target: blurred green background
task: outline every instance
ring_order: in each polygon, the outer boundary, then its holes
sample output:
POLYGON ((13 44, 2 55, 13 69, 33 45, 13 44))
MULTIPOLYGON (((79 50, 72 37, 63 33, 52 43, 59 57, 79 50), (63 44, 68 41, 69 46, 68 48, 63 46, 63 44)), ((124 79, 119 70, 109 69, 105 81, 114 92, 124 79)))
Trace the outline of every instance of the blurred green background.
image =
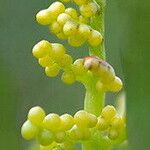
MULTIPOLYGON (((21 138, 20 131, 21 124, 24 122, 27 113, 30 108, 36 105, 40 105, 48 112, 56 112, 60 114, 67 112, 72 114, 83 107, 84 89, 81 85, 77 83, 71 86, 68 86, 62 83, 59 78, 47 78, 44 74, 43 69, 39 67, 36 60, 32 57, 31 50, 34 44, 41 39, 46 39, 52 42, 58 42, 57 38, 48 33, 48 29, 39 25, 35 21, 35 15, 40 9, 48 7, 52 0, 0 0, 0 146, 2 150, 27 150, 27 143, 21 138)), ((127 94, 127 119, 129 143, 129 149, 134 150, 149 150, 150 148, 150 97, 150 17, 150 0, 125 0, 127 1, 119 0, 107 0, 106 23, 106 47, 107 59, 114 67, 118 76, 120 76, 124 81, 127 94)), ((76 58, 87 55, 86 47, 81 48, 80 50, 72 50, 66 43, 65 45, 70 53, 76 58)), ((109 95, 107 99, 114 99, 114 95, 109 95)))

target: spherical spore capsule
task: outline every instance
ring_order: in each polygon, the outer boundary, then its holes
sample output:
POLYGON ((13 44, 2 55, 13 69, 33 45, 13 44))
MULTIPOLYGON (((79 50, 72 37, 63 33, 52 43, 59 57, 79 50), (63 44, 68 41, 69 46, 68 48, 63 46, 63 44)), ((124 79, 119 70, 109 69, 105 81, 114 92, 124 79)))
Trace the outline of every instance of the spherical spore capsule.
POLYGON ((71 16, 65 13, 61 13, 57 18, 57 22, 61 25, 64 25, 67 21, 71 20, 71 16))
POLYGON ((71 66, 71 65, 73 61, 72 57, 70 55, 66 54, 65 53, 61 60, 57 61, 57 63, 60 67, 65 68, 66 67, 71 66))
POLYGON ((51 15, 47 9, 43 10, 42 10, 38 12, 36 16, 36 20, 39 24, 43 25, 47 25, 51 24, 52 20, 51 19, 51 15))
POLYGON ((102 43, 103 39, 103 38, 100 32, 96 31, 97 30, 92 30, 89 37, 88 41, 91 46, 95 47, 102 43))
POLYGON ((46 57, 39 58, 38 63, 39 61, 39 64, 43 67, 45 67, 53 65, 54 62, 52 58, 48 56, 44 56, 46 57))
POLYGON ((62 60, 62 58, 64 55, 66 51, 65 47, 61 44, 57 43, 52 43, 52 49, 51 58, 52 56, 54 60, 59 61, 61 58, 62 60))
POLYGON ((78 35, 74 36, 72 36, 68 37, 68 42, 71 46, 76 47, 82 46, 85 42, 85 39, 82 37, 78 35))
POLYGON ((56 132, 55 135, 55 140, 57 143, 61 143, 65 141, 66 133, 63 131, 58 131, 60 132, 56 132))
POLYGON ((100 116, 99 118, 98 116, 98 121, 96 127, 98 130, 103 131, 108 129, 109 125, 109 124, 104 118, 100 116))
POLYGON ((120 78, 116 76, 115 78, 110 84, 108 88, 111 90, 109 91, 116 92, 117 92, 121 90, 123 86, 123 84, 120 78))
POLYGON ((88 113, 86 111, 82 110, 78 111, 74 116, 74 120, 76 125, 80 127, 87 127, 88 121, 88 113))
POLYGON ((70 71, 66 72, 65 71, 62 75, 61 79, 64 83, 69 84, 73 84, 76 80, 74 73, 70 71))
POLYGON ((106 62, 105 61, 101 61, 101 65, 99 67, 98 73, 101 78, 102 83, 106 86, 106 89, 108 84, 108 88, 109 87, 111 83, 115 80, 115 72, 112 66, 106 62))
POLYGON ((93 114, 89 113, 89 117, 88 115, 89 121, 87 127, 90 128, 91 128, 95 127, 98 121, 97 117, 93 114))
POLYGON ((76 126, 72 126, 74 127, 70 130, 69 131, 69 137, 73 140, 78 140, 76 141, 81 140, 88 140, 90 138, 91 134, 89 129, 87 128, 82 128, 75 125, 76 126))
POLYGON ((51 131, 44 129, 40 131, 37 137, 38 141, 40 144, 40 145, 47 146, 51 144, 54 140, 54 135, 51 131))
POLYGON ((49 30, 54 34, 57 34, 61 32, 62 32, 63 26, 61 25, 56 21, 52 22, 53 23, 49 26, 49 30))
POLYGON ((36 125, 40 125, 43 120, 45 116, 45 112, 41 107, 37 106, 34 107, 30 109, 28 114, 28 118, 32 123, 36 125))
POLYGON ((86 39, 88 39, 90 35, 90 27, 88 25, 84 24, 80 24, 78 29, 78 33, 83 37, 86 39))
POLYGON ((48 77, 53 77, 57 76, 60 70, 60 68, 56 63, 52 64, 54 65, 48 66, 45 68, 45 72, 48 77))
POLYGON ((95 15, 98 9, 97 4, 95 2, 91 2, 87 4, 85 4, 80 6, 80 12, 83 16, 87 17, 91 17, 95 15))
POLYGON ((21 130, 21 134, 23 138, 27 140, 31 140, 35 138, 38 133, 39 130, 38 127, 31 123, 31 121, 27 120, 22 126, 21 130))
POLYGON ((33 48, 32 52, 34 57, 39 58, 41 58, 47 56, 49 53, 50 55, 50 53, 52 49, 51 43, 47 42, 49 41, 43 40, 39 42, 33 47, 33 48))
POLYGON ((77 30, 77 23, 76 23, 72 21, 68 21, 64 24, 63 29, 63 33, 67 36, 72 36, 76 34, 77 30))
POLYGON ((110 122, 111 120, 116 114, 117 113, 115 108, 113 107, 115 106, 107 105, 108 106, 104 107, 101 113, 101 115, 106 121, 110 122))
POLYGON ((111 120, 110 124, 112 128, 118 129, 118 130, 123 128, 125 125, 125 123, 123 117, 117 115, 115 116, 111 119, 111 120))
POLYGON ((49 130, 53 131, 57 131, 59 129, 60 123, 60 119, 59 115, 55 114, 56 113, 52 113, 50 114, 49 114, 44 118, 43 123, 43 127, 44 127, 49 130))
POLYGON ((110 129, 108 133, 108 137, 112 140, 116 140, 119 136, 119 134, 117 130, 115 129, 110 129))
POLYGON ((65 8, 64 4, 58 1, 54 2, 49 6, 50 7, 46 10, 48 10, 51 16, 51 20, 55 21, 59 15, 60 14, 65 12, 65 8))
POLYGON ((82 59, 77 59, 73 64, 72 69, 75 74, 75 75, 80 76, 84 75, 85 73, 86 75, 87 70, 84 66, 83 62, 84 64, 84 60, 82 59))
POLYGON ((60 130, 66 131, 70 129, 71 129, 74 124, 74 119, 71 115, 67 114, 64 114, 60 116, 61 123, 60 126, 60 130))
POLYGON ((81 110, 77 112, 74 116, 74 118, 75 124, 81 128, 86 128, 84 127, 88 128, 92 128, 96 125, 97 121, 97 117, 94 115, 87 112, 83 110, 81 110))
POLYGON ((73 19, 77 19, 78 18, 78 14, 76 10, 77 9, 71 8, 67 8, 65 11, 66 14, 70 15, 73 19))

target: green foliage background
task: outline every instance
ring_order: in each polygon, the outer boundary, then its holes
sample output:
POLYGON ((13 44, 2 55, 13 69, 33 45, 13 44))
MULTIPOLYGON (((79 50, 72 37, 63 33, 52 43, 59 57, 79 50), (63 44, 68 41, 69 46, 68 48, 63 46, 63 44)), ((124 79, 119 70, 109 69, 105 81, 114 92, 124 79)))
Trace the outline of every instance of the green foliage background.
MULTIPOLYGON (((58 42, 57 38, 53 37, 48 33, 46 28, 38 25, 35 21, 35 15, 37 11, 48 6, 53 1, 49 0, 0 0, 0 149, 5 150, 26 150, 26 144, 20 135, 20 128, 25 119, 27 113, 30 108, 36 105, 40 105, 48 112, 52 112, 63 113, 67 112, 71 114, 82 108, 84 96, 84 88, 78 83, 71 86, 64 85, 59 78, 51 79, 46 77, 34 58, 32 57, 31 50, 34 44, 41 39, 47 39, 53 42, 58 42)), ((127 94, 127 119, 129 142, 129 149, 134 150, 150 150, 150 116, 150 52, 150 5, 150 0, 115 0, 117 1, 109 0, 107 1, 106 22, 106 40, 107 58, 114 67, 117 73, 125 82, 125 87, 127 94)), ((79 50, 72 50, 66 45, 69 51, 75 58, 87 55, 86 46, 79 50)), ((108 98, 113 98, 112 96, 108 96, 108 98)))

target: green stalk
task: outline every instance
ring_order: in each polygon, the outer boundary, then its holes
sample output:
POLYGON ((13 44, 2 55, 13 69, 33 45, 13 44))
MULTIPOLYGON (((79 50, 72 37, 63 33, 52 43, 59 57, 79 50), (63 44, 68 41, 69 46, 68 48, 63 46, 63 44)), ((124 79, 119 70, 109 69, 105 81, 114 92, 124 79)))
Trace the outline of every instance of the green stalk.
POLYGON ((102 34, 103 38, 103 43, 97 47, 90 47, 89 50, 89 54, 91 55, 98 56, 103 59, 105 59, 105 44, 104 39, 105 35, 104 37, 105 29, 104 23, 105 19, 105 12, 106 0, 96 0, 95 2, 98 4, 99 8, 99 10, 97 14, 91 19, 91 23, 90 24, 92 28, 98 31, 102 34))
POLYGON ((92 75, 92 77, 85 86, 86 90, 86 92, 84 104, 84 108, 86 111, 91 113, 97 116, 99 116, 102 109, 104 105, 105 93, 102 91, 97 91, 95 84, 96 86, 96 79, 95 81, 92 75))
MULTIPOLYGON (((102 91, 97 91, 95 86, 96 84, 96 79, 93 78, 93 75, 88 81, 85 86, 86 90, 86 92, 84 104, 84 109, 89 112, 96 115, 97 116, 99 116, 102 109, 104 105, 105 97, 105 93, 102 91)), ((93 128, 93 132, 92 137, 88 142, 83 143, 82 148, 82 150, 105 150, 109 149, 109 144, 99 135, 101 134, 94 134, 95 132, 93 128)), ((104 0, 96 0, 97 4, 99 5, 100 9, 97 15, 91 19, 91 27, 99 31, 103 36, 104 39, 104 17, 106 1, 104 0)), ((89 54, 92 55, 97 56, 103 59, 105 59, 105 51, 104 40, 103 43, 99 46, 95 48, 91 47, 89 49, 89 54)))
MULTIPOLYGON (((104 104, 105 94, 103 91, 97 91, 95 86, 96 84, 96 78, 95 80, 93 76, 87 81, 87 84, 85 85, 86 91, 84 106, 84 108, 85 110, 94 114, 98 116, 100 113, 104 104)), ((96 0, 96 4, 97 3, 99 7, 99 11, 96 16, 91 19, 91 24, 92 28, 96 29, 98 31, 103 35, 103 39, 104 39, 104 17, 106 1, 104 0, 96 0)), ((97 56, 103 59, 105 59, 105 49, 104 40, 102 43, 102 44, 95 48, 96 47, 90 47, 89 50, 89 54, 92 55, 97 56)))

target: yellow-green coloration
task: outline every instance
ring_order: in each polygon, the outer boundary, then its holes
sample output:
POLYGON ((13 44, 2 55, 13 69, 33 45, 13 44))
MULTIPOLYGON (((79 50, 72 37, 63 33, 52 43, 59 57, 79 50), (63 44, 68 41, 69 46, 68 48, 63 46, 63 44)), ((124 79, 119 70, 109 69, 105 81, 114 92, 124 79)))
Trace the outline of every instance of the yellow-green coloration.
POLYGON ((91 134, 90 135, 90 130, 87 128, 81 128, 75 125, 69 132, 69 135, 70 139, 77 141, 84 140, 86 140, 90 138, 91 134))
POLYGON ((50 130, 54 131, 58 131, 57 130, 59 127, 60 123, 60 119, 59 115, 52 113, 50 114, 49 114, 44 118, 43 123, 43 127, 50 130))
POLYGON ((71 8, 67 8, 66 10, 65 8, 65 13, 69 15, 74 19, 78 19, 78 14, 76 10, 77 9, 71 8))
POLYGON ((48 25, 52 23, 57 18, 59 14, 63 13, 65 10, 65 6, 60 2, 54 2, 50 7, 37 13, 36 18, 37 22, 42 25, 48 25))
POLYGON ((98 130, 103 131, 107 130, 109 126, 108 122, 102 117, 100 116, 98 119, 98 121, 96 127, 98 130))
POLYGON ((40 144, 41 145, 46 146, 50 145, 53 141, 54 140, 54 136, 52 132, 44 129, 45 130, 41 130, 38 135, 37 138, 37 139, 40 144))
POLYGON ((53 148, 57 145, 56 142, 52 142, 54 143, 49 144, 51 145, 45 146, 40 145, 40 150, 53 150, 53 148))
POLYGON ((90 0, 73 0, 77 5, 81 5, 85 4, 90 0))
POLYGON ((108 105, 104 107, 105 103, 105 95, 107 91, 115 92, 119 92, 123 86, 121 79, 117 77, 113 68, 110 64, 105 61, 104 32, 104 22, 105 0, 61 0, 61 2, 58 1, 54 2, 47 8, 38 12, 36 16, 36 19, 39 24, 48 26, 50 32, 60 39, 67 40, 69 45, 76 48, 83 45, 89 45, 89 55, 75 60, 67 53, 67 49, 61 43, 53 43, 46 40, 42 40, 35 45, 32 50, 32 54, 37 60, 40 66, 44 68, 45 74, 49 77, 54 77, 60 74, 61 80, 66 84, 72 84, 77 81, 83 84, 86 90, 84 105, 84 110, 79 110, 72 116, 68 114, 59 115, 55 113, 45 114, 45 111, 41 107, 37 106, 30 109, 28 115, 27 120, 23 125, 21 129, 21 133, 24 139, 29 140, 36 140, 41 150, 75 150, 75 144, 78 143, 82 144, 82 150, 110 150, 114 145, 121 144, 126 139, 125 128, 126 127, 125 116, 120 116, 114 106, 108 105), (72 8, 66 8, 63 3, 69 3, 71 2, 77 5, 78 9, 72 8))
POLYGON ((92 30, 90 35, 88 41, 91 46, 97 46, 102 43, 103 38, 101 34, 99 34, 101 33, 95 30, 92 30))
POLYGON ((52 3, 48 9, 47 9, 51 16, 51 20, 53 21, 57 19, 55 18, 57 18, 59 14, 63 13, 65 10, 65 6, 63 5, 64 4, 58 1, 53 3, 52 3))
POLYGON ((89 22, 89 18, 83 17, 85 16, 80 15, 79 18, 79 23, 84 24, 88 24, 89 22))
POLYGON ((76 79, 74 74, 72 73, 74 72, 64 72, 61 79, 62 79, 63 82, 67 84, 71 84, 75 82, 76 79))
POLYGON ((62 2, 67 3, 71 1, 72 0, 61 0, 62 2))
POLYGON ((96 90, 100 92, 101 91, 107 91, 105 86, 101 81, 100 79, 98 82, 97 80, 96 86, 96 90))
POLYGON ((38 61, 41 67, 42 66, 43 67, 52 66, 54 62, 51 57, 47 55, 48 56, 43 57, 38 59, 38 61))
POLYGON ((61 149, 68 150, 75 150, 73 144, 70 142, 65 142, 61 144, 60 145, 61 149))
POLYGON ((76 76, 84 76, 82 75, 86 74, 87 70, 83 65, 84 60, 82 59, 78 59, 74 62, 73 66, 73 70, 76 76))
POLYGON ((45 68, 45 72, 48 77, 54 77, 58 75, 60 68, 55 62, 53 65, 48 66, 45 68))
POLYGON ((41 41, 34 46, 32 52, 34 57, 39 58, 45 57, 45 56, 49 55, 52 49, 52 48, 51 44, 47 41, 45 40, 43 40, 41 41))
POLYGON ((65 49, 63 45, 62 44, 54 43, 52 45, 52 51, 50 55, 52 55, 50 56, 54 58, 53 59, 57 61, 57 60, 61 59, 61 58, 65 53, 66 50, 65 49))
POLYGON ((61 143, 65 141, 66 133, 62 131, 58 132, 55 134, 55 140, 57 143, 61 143))
POLYGON ((125 124, 124 119, 120 116, 116 116, 112 118, 111 123, 111 127, 117 129, 122 129, 123 128, 125 124))
POLYGON ((47 9, 43 10, 41 10, 41 11, 37 13, 36 18, 37 22, 42 25, 49 25, 51 22, 51 16, 47 9))
POLYGON ((63 27, 64 26, 60 25, 57 21, 54 21, 49 27, 50 31, 55 34, 57 34, 61 32, 63 27))
POLYGON ((50 32, 51 32, 56 35, 59 39, 66 40, 68 39, 68 42, 71 46, 76 47, 82 46, 82 45, 87 42, 84 41, 89 41, 89 44, 95 47, 101 44, 103 39, 101 35, 98 31, 96 31, 86 24, 90 23, 89 22, 89 17, 94 17, 98 9, 98 8, 97 4, 88 0, 77 0, 74 2, 80 5, 81 5, 80 8, 81 14, 78 15, 76 9, 70 7, 65 9, 65 6, 60 2, 55 2, 50 5, 49 8, 46 9, 39 12, 36 16, 36 21, 42 25, 48 25, 50 32), (92 31, 95 31, 94 34, 92 31), (89 36, 91 36, 90 40, 89 37, 89 36))
POLYGON ((97 4, 93 2, 89 2, 91 3, 85 4, 80 6, 80 10, 81 14, 82 15, 86 17, 91 17, 95 15, 98 10, 97 4))
POLYGON ((56 35, 58 39, 65 40, 67 40, 68 37, 62 32, 64 31, 61 32, 56 35))
POLYGON ((32 108, 31 108, 28 114, 28 119, 35 125, 40 125, 42 122, 45 116, 45 112, 44 111, 41 107, 37 106, 32 108))
POLYGON ((78 31, 78 32, 83 38, 88 39, 90 35, 90 27, 88 25, 84 24, 80 24, 78 31))
POLYGON ((112 106, 109 105, 105 107, 102 111, 101 115, 105 120, 109 122, 116 114, 116 112, 115 108, 112 106))
POLYGON ((70 55, 66 54, 64 54, 59 61, 60 62, 57 62, 59 66, 61 66, 63 68, 71 66, 71 65, 73 61, 72 57, 70 55))
POLYGON ((64 25, 67 21, 71 20, 71 16, 65 13, 63 13, 59 15, 57 19, 57 22, 62 25, 64 25))
POLYGON ((70 129, 71 129, 74 124, 74 119, 71 115, 67 114, 64 114, 60 116, 61 123, 60 128, 60 130, 66 131, 70 129))
POLYGON ((114 92, 117 92, 121 90, 123 86, 121 79, 119 77, 115 77, 114 81, 110 84, 110 90, 114 92))
POLYGON ((77 112, 74 116, 74 118, 75 124, 81 128, 91 128, 95 126, 97 122, 97 119, 95 115, 94 117, 94 115, 87 112, 83 110, 81 110, 77 112))
POLYGON ((66 36, 68 36, 75 35, 77 32, 77 23, 76 23, 72 21, 68 21, 64 24, 63 29, 63 31, 66 36))
POLYGON ((109 132, 108 137, 112 140, 118 139, 117 138, 119 135, 118 131, 115 129, 110 129, 109 132))
POLYGON ((75 47, 79 47, 83 45, 85 43, 85 39, 83 38, 81 37, 83 36, 71 36, 68 38, 68 42, 71 46, 75 47))
POLYGON ((118 115, 114 107, 109 105, 105 107, 104 107, 99 117, 97 117, 91 113, 89 113, 85 110, 81 110, 76 113, 75 113, 74 117, 68 114, 64 114, 60 116, 57 114, 51 113, 46 116, 44 111, 41 107, 37 106, 30 109, 28 115, 28 120, 23 125, 21 131, 22 135, 26 140, 37 139, 37 141, 41 146, 40 150, 44 150, 56 148, 63 148, 64 145, 67 146, 66 143, 71 142, 68 146, 71 144, 71 147, 73 146, 72 144, 78 142, 88 142, 92 137, 94 135, 93 132, 98 131, 100 133, 105 131, 105 136, 111 140, 118 140, 118 139, 123 137, 125 125, 125 121, 122 117, 118 115), (31 123, 32 120, 35 124, 31 123), (36 117, 38 119, 35 121, 36 117))
POLYGON ((38 127, 37 127, 28 120, 23 124, 23 125, 21 129, 21 133, 23 138, 27 140, 30 140, 35 138, 38 133, 38 127))

